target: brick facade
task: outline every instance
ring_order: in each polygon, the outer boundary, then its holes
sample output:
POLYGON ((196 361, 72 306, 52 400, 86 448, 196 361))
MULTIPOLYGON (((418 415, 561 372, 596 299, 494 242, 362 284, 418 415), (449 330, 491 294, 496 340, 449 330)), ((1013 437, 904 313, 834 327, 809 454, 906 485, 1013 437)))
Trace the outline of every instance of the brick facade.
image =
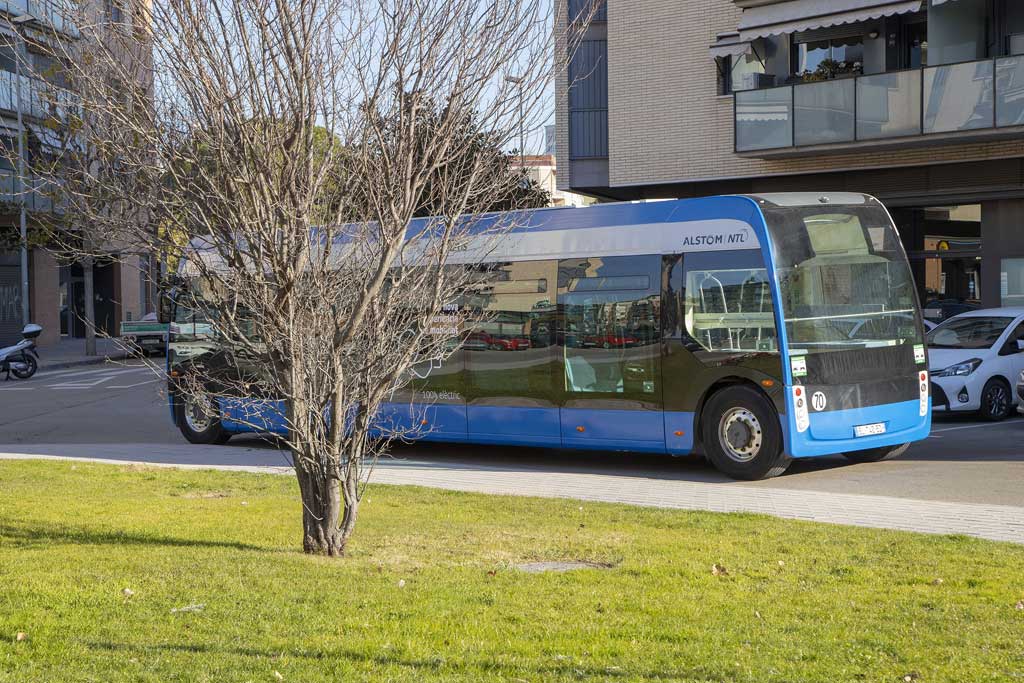
MULTIPOLYGON (((708 49, 718 33, 735 29, 742 11, 730 0, 608 0, 609 187, 650 186, 739 178, 750 178, 893 167, 906 167, 1024 157, 1024 140, 978 142, 906 149, 838 153, 769 160, 740 157, 733 150, 733 96, 717 96, 717 71, 708 49)), ((556 83, 558 157, 568 160, 567 79, 563 70, 556 83)), ((559 188, 571 188, 571 163, 559 163, 559 188)))

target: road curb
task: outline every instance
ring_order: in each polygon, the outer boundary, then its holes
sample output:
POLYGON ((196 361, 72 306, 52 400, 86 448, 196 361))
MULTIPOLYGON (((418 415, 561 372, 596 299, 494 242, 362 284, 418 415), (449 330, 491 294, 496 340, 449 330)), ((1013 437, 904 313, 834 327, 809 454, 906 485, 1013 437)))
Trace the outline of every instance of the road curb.
MULTIPOLYGON (((40 361, 39 366, 39 370, 54 370, 102 364, 108 362, 119 362, 129 358, 128 353, 91 357, 65 361, 60 361, 46 362, 40 361)), ((46 354, 44 349, 41 355, 46 354)))

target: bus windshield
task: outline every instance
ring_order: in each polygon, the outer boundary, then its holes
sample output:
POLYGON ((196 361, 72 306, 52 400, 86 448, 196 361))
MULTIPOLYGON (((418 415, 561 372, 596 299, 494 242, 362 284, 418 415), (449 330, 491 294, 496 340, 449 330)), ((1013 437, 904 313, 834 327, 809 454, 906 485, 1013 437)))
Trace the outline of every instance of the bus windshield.
POLYGON ((773 247, 777 279, 790 355, 803 355, 863 348, 889 347, 923 343, 913 278, 896 230, 883 207, 874 202, 864 205, 783 207, 764 210, 767 228, 773 247))

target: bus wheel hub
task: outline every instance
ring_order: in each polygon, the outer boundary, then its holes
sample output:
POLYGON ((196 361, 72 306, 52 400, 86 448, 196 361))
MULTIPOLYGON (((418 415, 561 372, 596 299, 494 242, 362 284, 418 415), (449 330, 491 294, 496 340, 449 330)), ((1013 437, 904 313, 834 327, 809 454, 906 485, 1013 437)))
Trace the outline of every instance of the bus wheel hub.
POLYGON ((762 428, 756 416, 746 408, 733 408, 725 413, 722 418, 719 429, 719 438, 723 449, 729 457, 739 462, 748 462, 758 455, 762 442, 762 428))
POLYGON ((195 432, 203 432, 209 428, 212 422, 212 403, 209 398, 205 397, 190 397, 186 400, 185 411, 185 418, 188 425, 195 432))

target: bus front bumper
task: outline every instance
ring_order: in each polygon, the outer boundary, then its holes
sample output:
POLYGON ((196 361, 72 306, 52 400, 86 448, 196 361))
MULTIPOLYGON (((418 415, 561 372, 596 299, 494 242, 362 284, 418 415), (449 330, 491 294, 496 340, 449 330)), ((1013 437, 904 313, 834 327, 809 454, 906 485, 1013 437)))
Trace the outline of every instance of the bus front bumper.
POLYGON ((852 409, 810 412, 808 428, 801 432, 797 430, 794 419, 787 420, 787 452, 795 458, 821 456, 897 445, 924 439, 929 435, 931 427, 931 405, 923 416, 919 415, 922 407, 918 399, 896 403, 852 409), (863 436, 857 436, 857 427, 862 427, 864 431, 883 431, 863 436))

